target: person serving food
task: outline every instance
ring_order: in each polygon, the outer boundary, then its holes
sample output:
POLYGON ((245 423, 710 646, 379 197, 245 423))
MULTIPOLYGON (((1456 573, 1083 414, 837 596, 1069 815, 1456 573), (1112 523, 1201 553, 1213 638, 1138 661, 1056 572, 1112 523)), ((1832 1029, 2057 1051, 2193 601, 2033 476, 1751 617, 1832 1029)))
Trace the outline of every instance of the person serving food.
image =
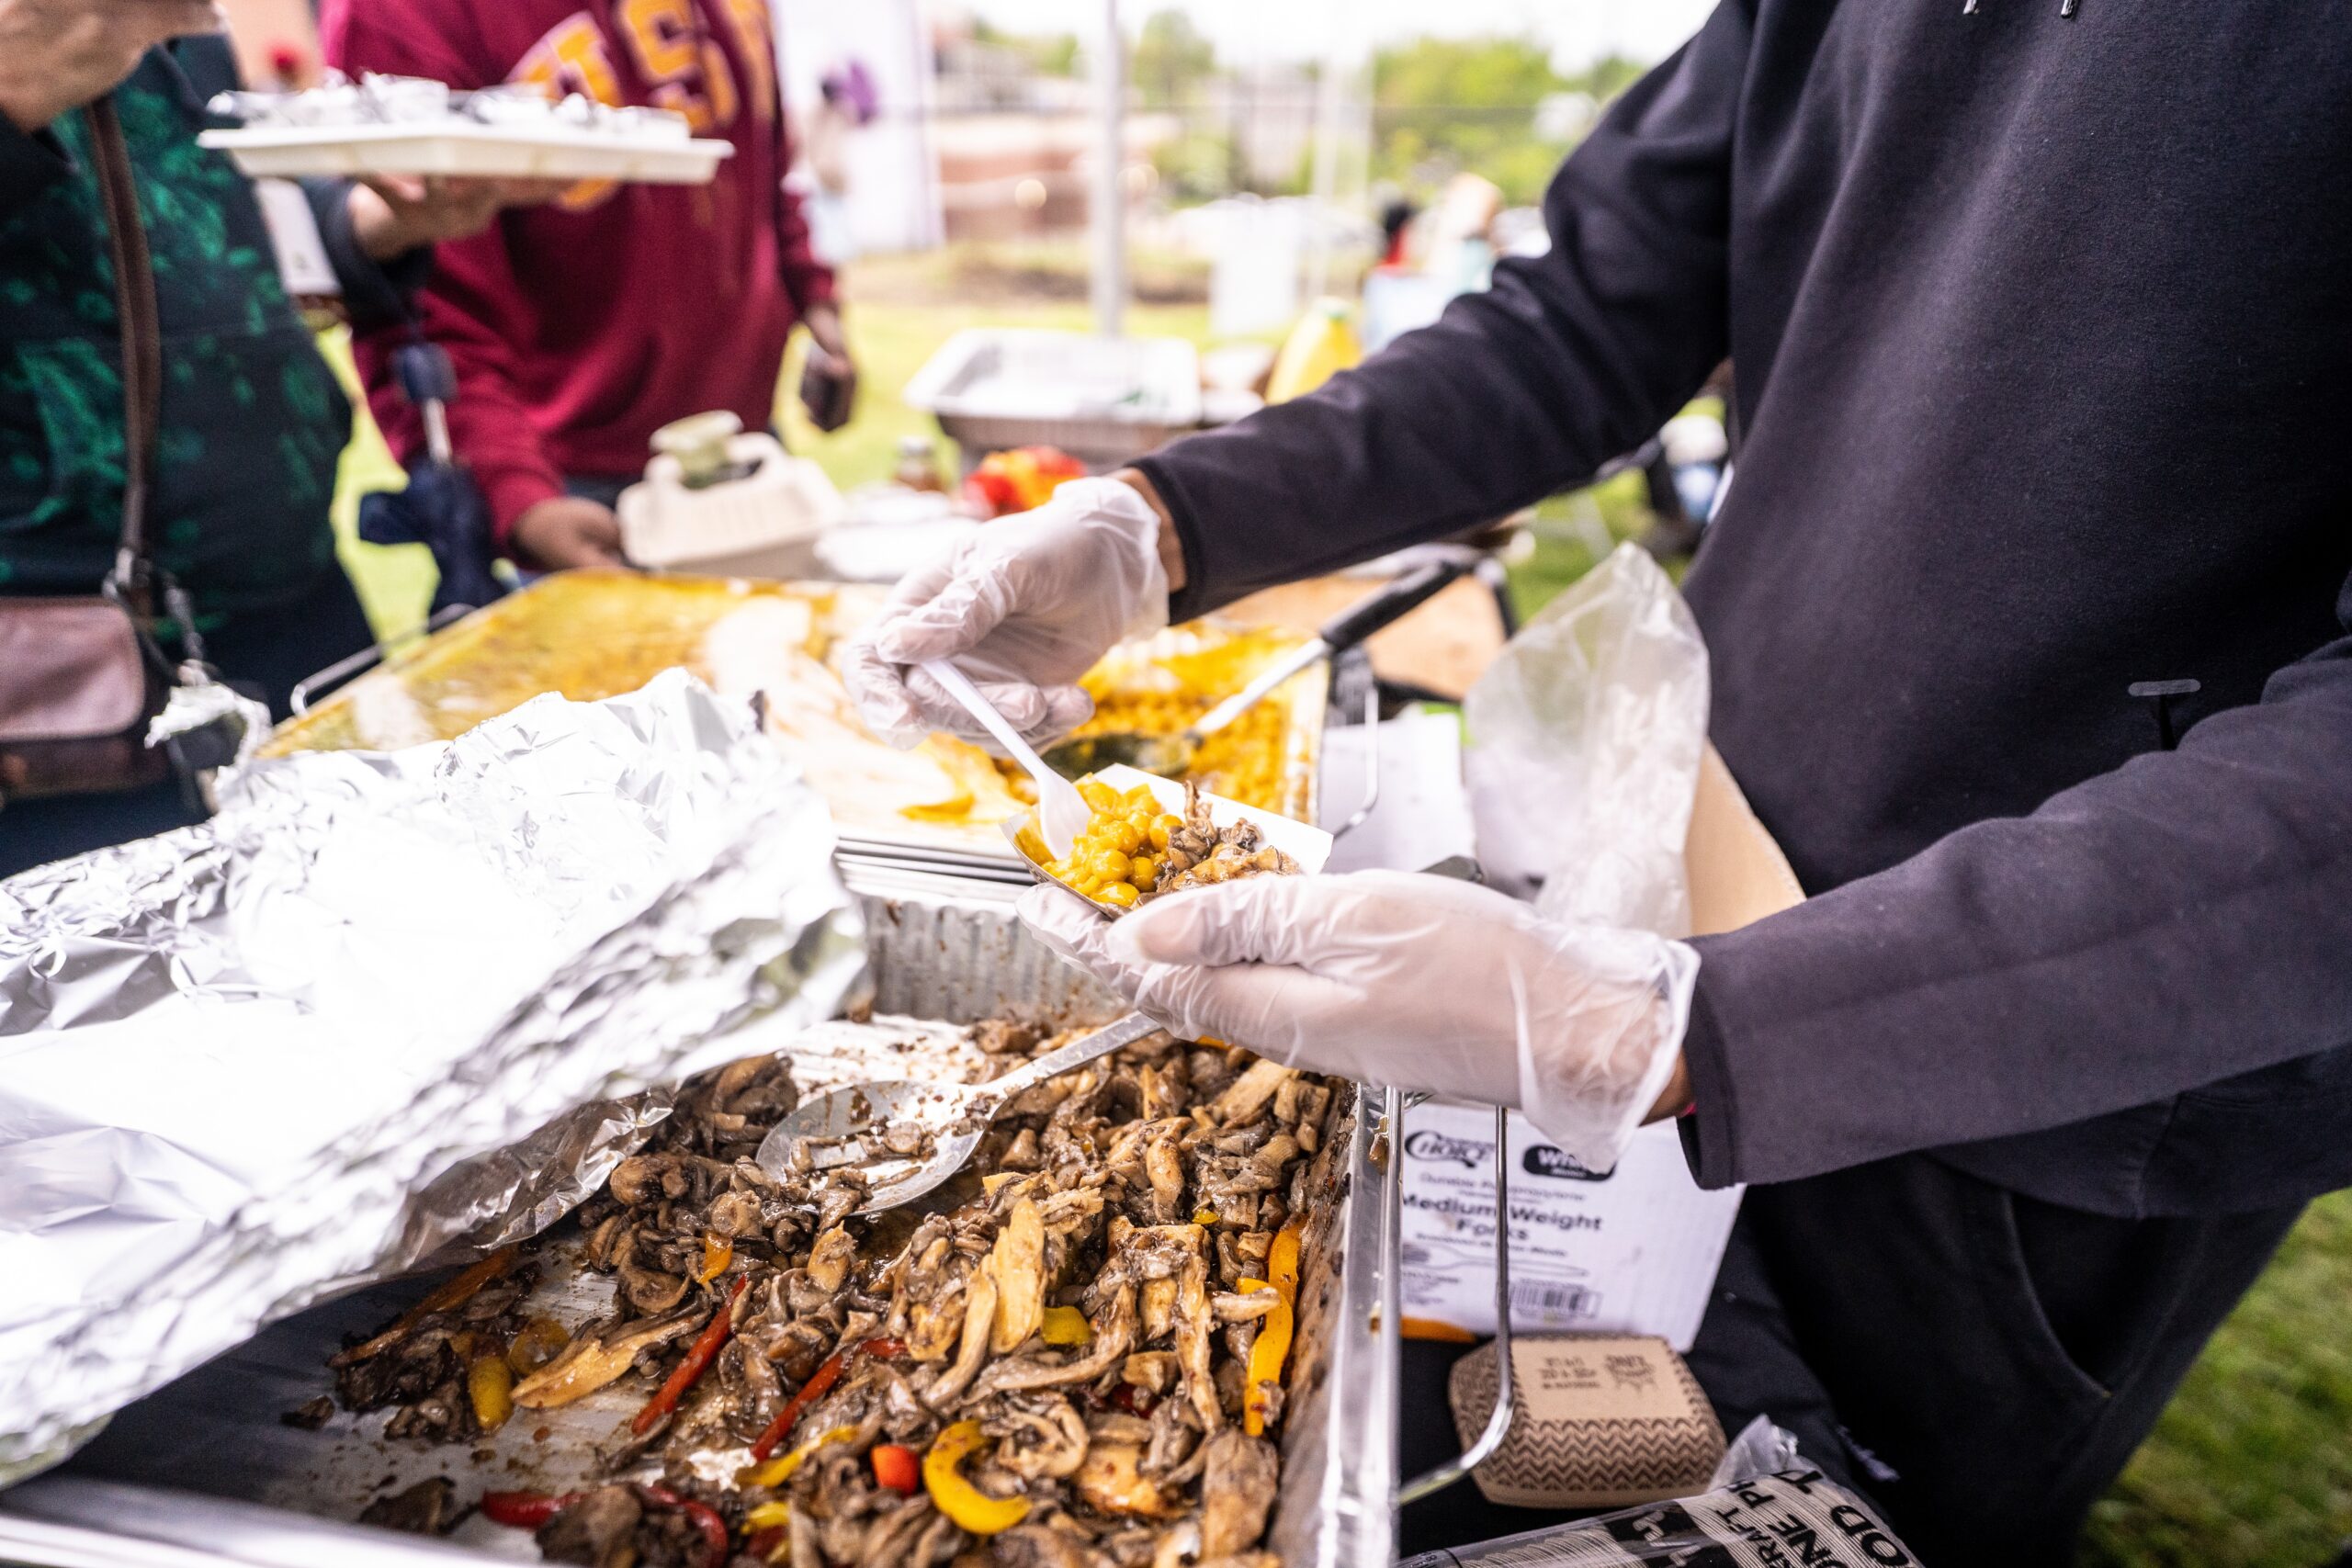
POLYGON ((1114 641, 1270 585, 1472 527, 1589 475, 1655 431, 1729 357, 1738 475, 1685 586, 1713 653, 1713 739, 1813 897, 1742 931, 1688 942, 1550 922, 1496 892, 1390 873, 1256 880, 1172 895, 1101 928, 1074 899, 1031 895, 1032 921, 1172 1029, 1235 1040, 1317 1069, 1519 1106, 1564 1145, 1608 1155, 1645 1119, 1676 1115, 1702 1184, 1754 1183, 1692 1363, 1728 1424, 1770 1410, 1831 1469, 1865 1482, 1928 1562, 2052 1562, 2308 1199, 2352 1181, 2352 452, 2329 389, 2352 370, 2352 219, 2330 195, 2352 128, 2324 25, 2281 2, 2256 20, 2187 3, 1838 7, 1726 0, 1686 47, 1629 91, 1561 170, 1545 198, 1550 253, 1498 264, 1493 286, 1315 394, 1189 440, 978 534, 903 583, 853 654, 853 684, 875 722, 902 729, 967 728, 915 662, 952 658, 1032 735, 1061 733, 1088 713, 1076 678, 1114 641))

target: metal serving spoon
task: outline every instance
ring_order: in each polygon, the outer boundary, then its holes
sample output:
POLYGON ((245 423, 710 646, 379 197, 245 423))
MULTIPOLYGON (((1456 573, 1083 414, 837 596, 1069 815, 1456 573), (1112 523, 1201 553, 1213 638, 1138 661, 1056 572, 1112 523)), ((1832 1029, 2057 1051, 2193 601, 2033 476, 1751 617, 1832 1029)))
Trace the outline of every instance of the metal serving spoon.
POLYGON ((869 1196, 855 1213, 870 1215, 910 1201, 944 1183, 964 1167, 995 1116, 1011 1101, 1037 1084, 1142 1040, 1160 1027, 1140 1013, 1132 1013, 995 1079, 977 1085, 897 1081, 842 1087, 802 1104, 771 1129, 755 1154, 756 1163, 780 1181, 809 1170, 861 1167, 870 1184, 869 1196), (797 1151, 806 1145, 807 1166, 799 1167, 797 1151))
POLYGON ((1408 572, 1324 624, 1317 637, 1272 661, 1241 690, 1223 701, 1188 728, 1170 736, 1110 731, 1064 741, 1044 751, 1043 761, 1066 778, 1080 778, 1112 765, 1124 764, 1163 777, 1177 778, 1188 772, 1201 745, 1308 665, 1358 645, 1430 599, 1476 567, 1477 557, 1466 549, 1458 556, 1434 561, 1408 572))

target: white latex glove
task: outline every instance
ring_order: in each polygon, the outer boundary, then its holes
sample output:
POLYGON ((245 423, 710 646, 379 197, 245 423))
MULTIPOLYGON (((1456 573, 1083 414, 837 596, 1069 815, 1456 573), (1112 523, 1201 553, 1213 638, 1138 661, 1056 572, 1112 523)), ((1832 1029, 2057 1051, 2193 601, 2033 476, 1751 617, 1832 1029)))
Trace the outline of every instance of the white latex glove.
POLYGON ((1105 921, 1065 891, 1042 885, 1023 896, 1020 915, 1040 938, 1182 1038, 1225 1040, 1306 1069, 1519 1109, 1587 1169, 1609 1171, 1670 1079, 1688 1018, 1699 957, 1689 945, 1634 930, 1556 924, 1494 889, 1427 875, 1376 871, 1306 877, 1258 877, 1170 896, 1116 921, 1105 921))
POLYGON ((851 642, 844 656, 843 677, 868 724, 892 739, 909 744, 939 730, 986 741, 978 725, 937 682, 910 666, 935 657, 952 659, 1023 737, 1038 744, 1067 732, 1091 716, 1091 701, 1075 682, 1116 642, 1165 626, 1169 587, 1159 552, 1159 517, 1136 491, 1117 479, 1091 479, 1067 482, 1041 508, 989 523, 900 581, 875 622, 851 642))

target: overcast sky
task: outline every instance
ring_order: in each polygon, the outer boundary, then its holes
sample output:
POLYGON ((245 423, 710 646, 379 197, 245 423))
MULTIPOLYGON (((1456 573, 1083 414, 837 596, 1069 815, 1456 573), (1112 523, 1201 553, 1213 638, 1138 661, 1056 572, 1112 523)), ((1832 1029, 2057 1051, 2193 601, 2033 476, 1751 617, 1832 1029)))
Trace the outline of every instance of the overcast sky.
MULTIPOLYGON (((1691 33, 1713 7, 1713 0, 1185 0, 1177 7, 1165 0, 1120 0, 1123 22, 1132 28, 1154 9, 1184 8, 1231 62, 1318 57, 1338 28, 1374 44, 1421 33, 1532 35, 1553 44, 1559 63, 1572 69, 1614 51, 1648 63, 1665 56, 1691 33)), ((1081 31, 1098 13, 1091 0, 964 0, 992 24, 1021 31, 1081 31)))

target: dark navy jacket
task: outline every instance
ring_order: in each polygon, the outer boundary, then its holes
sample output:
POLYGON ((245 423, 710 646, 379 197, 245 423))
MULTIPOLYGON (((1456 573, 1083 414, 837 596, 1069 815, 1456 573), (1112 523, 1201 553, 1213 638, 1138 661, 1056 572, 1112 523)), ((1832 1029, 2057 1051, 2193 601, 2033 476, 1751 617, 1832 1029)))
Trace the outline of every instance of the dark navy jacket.
POLYGON ((1702 1181, 1779 1180, 1921 1149, 2030 1196, 2116 1215, 2218 1213, 2288 1203, 2352 1179, 2352 60, 2338 8, 2294 0, 1726 0, 1691 43, 1632 90, 1562 170, 1545 202, 1554 247, 1316 396, 1177 446, 1143 465, 1179 517, 1191 579, 1178 613, 1487 520, 1582 478, 1656 429, 1728 355, 1743 434, 1730 494, 1686 585, 1713 659, 1713 739, 1814 897, 1800 908, 1706 942, 1689 1053, 1699 1106, 1689 1141, 1702 1181), (2196 680, 2168 750, 2138 682, 2196 680))

